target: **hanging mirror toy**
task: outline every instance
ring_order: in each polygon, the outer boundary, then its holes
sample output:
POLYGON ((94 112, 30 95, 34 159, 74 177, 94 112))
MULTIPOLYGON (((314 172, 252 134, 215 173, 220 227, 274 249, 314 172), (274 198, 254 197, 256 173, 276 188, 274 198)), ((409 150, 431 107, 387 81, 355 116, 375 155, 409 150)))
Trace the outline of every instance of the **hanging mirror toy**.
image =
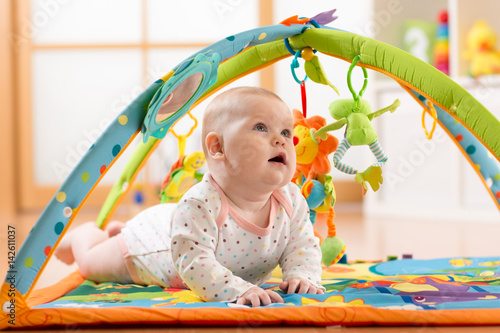
POLYGON ((192 59, 187 60, 185 63, 181 64, 174 74, 161 86, 153 97, 147 108, 147 113, 142 127, 143 141, 146 142, 150 136, 161 139, 166 135, 170 126, 189 111, 194 102, 208 89, 217 81, 217 71, 221 57, 219 53, 209 52, 205 54, 199 53, 192 59))

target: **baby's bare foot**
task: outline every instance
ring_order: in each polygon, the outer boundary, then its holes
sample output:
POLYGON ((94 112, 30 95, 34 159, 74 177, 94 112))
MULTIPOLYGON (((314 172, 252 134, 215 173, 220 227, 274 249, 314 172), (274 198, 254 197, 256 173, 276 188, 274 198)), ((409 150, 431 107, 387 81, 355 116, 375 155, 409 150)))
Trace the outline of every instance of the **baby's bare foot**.
POLYGON ((70 231, 65 234, 60 242, 57 247, 54 254, 59 260, 68 265, 72 265, 75 260, 72 249, 73 240, 74 242, 76 237, 77 238, 80 231, 86 228, 96 228, 95 222, 88 222, 81 225, 70 231))
POLYGON ((72 242, 75 231, 76 230, 73 230, 64 235, 64 236, 60 242, 59 243, 54 253, 57 259, 68 265, 71 265, 75 260, 75 259, 72 252, 72 242))
POLYGON ((105 228, 110 238, 120 233, 122 229, 125 225, 123 222, 117 221, 110 221, 105 228))

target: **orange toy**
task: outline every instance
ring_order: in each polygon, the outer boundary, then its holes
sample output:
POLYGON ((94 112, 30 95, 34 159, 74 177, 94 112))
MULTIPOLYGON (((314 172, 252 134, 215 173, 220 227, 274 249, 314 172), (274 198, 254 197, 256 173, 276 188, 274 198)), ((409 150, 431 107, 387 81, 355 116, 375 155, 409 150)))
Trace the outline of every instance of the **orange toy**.
POLYGON ((296 172, 292 181, 296 182, 298 176, 301 174, 305 176, 307 181, 314 179, 319 174, 328 174, 331 169, 331 165, 327 157, 335 151, 338 145, 338 140, 336 137, 329 135, 326 140, 320 140, 318 145, 313 140, 310 133, 311 128, 315 131, 326 125, 326 120, 319 116, 313 116, 309 118, 305 118, 299 110, 293 109, 294 125, 294 143, 297 156, 297 163, 296 172))
POLYGON ((293 181, 301 187, 301 192, 305 197, 310 209, 310 218, 312 223, 315 223, 317 214, 327 214, 326 222, 328 227, 328 234, 326 239, 322 240, 321 236, 316 233, 316 236, 321 240, 322 258, 322 263, 328 266, 332 265, 339 261, 345 253, 345 247, 344 243, 340 238, 336 236, 336 227, 333 221, 334 217, 335 190, 332 182, 332 178, 329 174, 331 167, 328 156, 335 151, 338 145, 338 140, 333 136, 328 134, 325 140, 320 140, 316 142, 312 139, 311 133, 322 127, 326 124, 326 120, 319 116, 313 116, 309 118, 305 118, 299 110, 293 110, 294 124, 294 135, 293 139, 297 158, 296 172, 293 181))

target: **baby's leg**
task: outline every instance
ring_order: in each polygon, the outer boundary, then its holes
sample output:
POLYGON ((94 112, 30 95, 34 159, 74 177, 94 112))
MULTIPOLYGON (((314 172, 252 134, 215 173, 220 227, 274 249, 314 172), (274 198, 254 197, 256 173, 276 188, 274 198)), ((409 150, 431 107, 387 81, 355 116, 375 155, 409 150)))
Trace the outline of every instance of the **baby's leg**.
MULTIPOLYGON (((92 225, 97 228, 95 222, 89 222, 67 233, 60 242, 56 249, 55 254, 56 257, 67 265, 71 265, 75 260, 72 249, 73 238, 78 236, 80 232, 82 227, 85 229, 87 224, 92 225)), ((120 233, 122 228, 125 226, 125 223, 117 221, 110 221, 104 230, 108 233, 108 238, 112 237, 120 233)))
POLYGON ((98 282, 110 282, 129 283, 133 282, 127 269, 117 238, 113 237, 109 238, 107 231, 99 229, 95 223, 87 223, 78 228, 78 234, 74 235, 71 247, 75 260, 77 263, 81 274, 87 279, 98 282))

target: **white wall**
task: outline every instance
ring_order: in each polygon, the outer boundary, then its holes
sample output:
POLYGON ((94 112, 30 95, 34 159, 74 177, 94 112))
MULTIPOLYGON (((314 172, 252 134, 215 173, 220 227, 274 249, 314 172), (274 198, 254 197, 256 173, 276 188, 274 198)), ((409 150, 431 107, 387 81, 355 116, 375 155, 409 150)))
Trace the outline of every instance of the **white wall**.
MULTIPOLYGON (((23 23, 24 37, 30 38, 35 46, 32 59, 32 86, 33 132, 35 182, 42 186, 58 185, 64 181, 79 160, 112 120, 137 96, 148 86, 201 47, 178 47, 174 48, 154 47, 144 54, 139 48, 124 48, 123 45, 140 45, 143 36, 142 0, 85 0, 57 1, 31 0, 31 17, 23 23), (82 46, 71 49, 60 48, 71 45, 82 46), (104 44, 111 47, 98 47, 104 44), (113 49, 113 45, 122 45, 113 49)), ((210 44, 230 34, 258 27, 258 0, 234 1, 223 1, 187 0, 179 1, 147 0, 145 40, 151 44, 210 44)), ((154 181, 161 181, 177 156, 177 142, 168 137, 155 158, 160 161, 151 166, 150 174, 154 181)), ((101 182, 113 184, 128 159, 135 144, 132 144, 101 182)), ((195 134, 188 142, 188 149, 199 148, 199 134, 195 134)), ((241 81, 254 85, 258 84, 259 73, 241 81)), ((181 124, 176 130, 181 134, 185 132, 181 124)), ((186 132, 190 129, 190 124, 186 122, 186 132)))

